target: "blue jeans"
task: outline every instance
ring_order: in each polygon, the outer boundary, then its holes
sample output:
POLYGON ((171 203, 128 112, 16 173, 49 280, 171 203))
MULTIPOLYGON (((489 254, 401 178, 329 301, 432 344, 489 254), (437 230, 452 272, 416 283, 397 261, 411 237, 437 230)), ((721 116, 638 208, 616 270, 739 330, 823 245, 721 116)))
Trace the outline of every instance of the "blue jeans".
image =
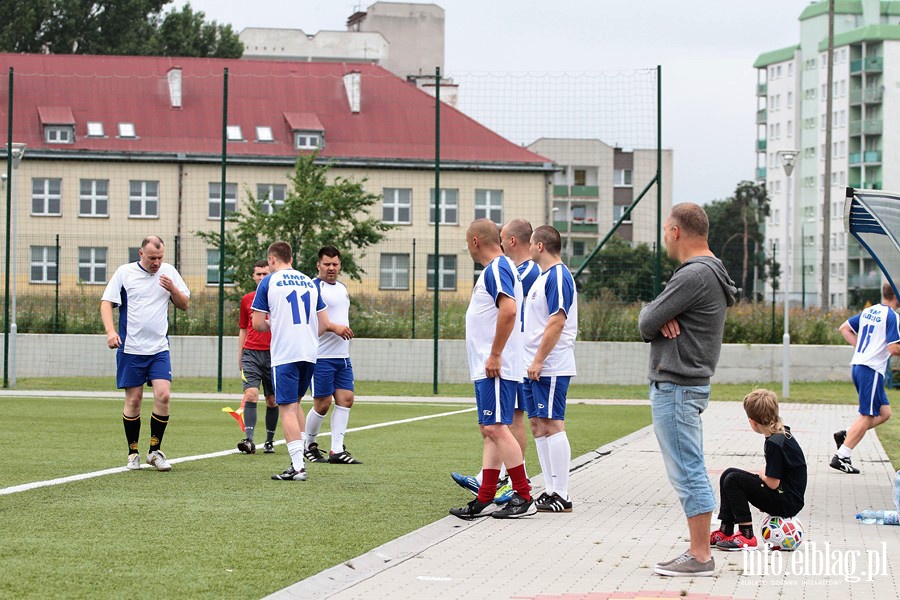
POLYGON ((708 407, 711 386, 682 386, 666 382, 651 382, 650 387, 650 396, 654 429, 663 457, 668 477, 677 493, 687 518, 714 511, 716 507, 714 492, 705 465, 703 447, 703 436, 701 414, 708 407))

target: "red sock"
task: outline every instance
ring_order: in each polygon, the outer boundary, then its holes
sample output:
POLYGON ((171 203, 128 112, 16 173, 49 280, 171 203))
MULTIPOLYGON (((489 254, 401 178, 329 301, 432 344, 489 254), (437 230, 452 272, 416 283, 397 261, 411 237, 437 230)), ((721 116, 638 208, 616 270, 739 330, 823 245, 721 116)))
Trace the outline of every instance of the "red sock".
POLYGON ((499 478, 500 469, 483 469, 483 477, 481 486, 480 486, 477 498, 479 502, 486 503, 493 502, 497 489, 497 485, 499 478))
POLYGON ((527 478, 524 463, 522 463, 515 467, 508 469, 513 488, 517 494, 527 501, 532 500, 530 493, 531 488, 527 478))

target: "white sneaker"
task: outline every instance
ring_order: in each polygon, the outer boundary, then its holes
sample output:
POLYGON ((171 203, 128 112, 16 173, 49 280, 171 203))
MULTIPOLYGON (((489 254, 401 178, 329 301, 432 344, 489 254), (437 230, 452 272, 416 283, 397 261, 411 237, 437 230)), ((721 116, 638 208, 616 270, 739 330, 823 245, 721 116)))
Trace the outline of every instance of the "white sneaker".
POLYGON ((163 452, 159 450, 148 453, 147 462, 153 466, 159 471, 171 471, 171 464, 167 461, 163 452))
POLYGON ((138 453, 129 454, 126 466, 127 469, 132 470, 138 470, 141 468, 140 457, 138 453))

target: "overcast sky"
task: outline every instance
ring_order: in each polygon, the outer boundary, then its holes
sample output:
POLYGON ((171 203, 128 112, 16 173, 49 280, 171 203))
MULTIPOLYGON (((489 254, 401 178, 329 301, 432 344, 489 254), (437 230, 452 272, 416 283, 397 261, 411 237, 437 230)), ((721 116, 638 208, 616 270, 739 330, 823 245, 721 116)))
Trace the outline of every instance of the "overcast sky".
MULTIPOLYGON (((607 0, 441 0, 434 2, 445 10, 445 73, 460 72, 601 72, 662 67, 663 97, 663 146, 674 151, 674 202, 691 201, 703 203, 731 195, 738 180, 753 178, 755 163, 756 70, 751 66, 759 54, 799 42, 799 15, 810 0, 756 0, 749 2, 710 0, 633 0, 626 2, 607 0)), ((346 18, 360 6, 364 9, 374 2, 357 3, 341 0, 192 0, 193 9, 205 12, 208 19, 230 24, 238 32, 246 27, 282 27, 303 29, 308 35, 323 30, 346 30, 346 18)))

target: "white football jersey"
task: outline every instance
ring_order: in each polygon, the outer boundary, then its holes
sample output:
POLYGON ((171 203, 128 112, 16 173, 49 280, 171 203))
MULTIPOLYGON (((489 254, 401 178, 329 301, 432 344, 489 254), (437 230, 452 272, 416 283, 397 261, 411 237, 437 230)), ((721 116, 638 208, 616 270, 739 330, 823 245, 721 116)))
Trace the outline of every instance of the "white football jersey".
POLYGON ((865 365, 879 372, 884 373, 888 366, 890 355, 888 348, 890 344, 900 342, 900 333, 897 314, 889 307, 883 304, 877 304, 848 319, 848 323, 857 335, 857 344, 850 365, 865 365))
POLYGON ((574 345, 577 334, 578 324, 577 293, 572 275, 564 264, 556 264, 541 274, 534 283, 525 302, 524 341, 526 368, 531 365, 542 340, 545 329, 550 317, 561 310, 565 311, 566 321, 559 339, 544 361, 541 376, 576 376, 574 345))
POLYGON ((256 311, 268 314, 272 336, 270 350, 272 367, 300 361, 315 363, 317 358, 319 339, 318 334, 318 312, 326 309, 317 285, 305 275, 291 268, 275 271, 264 278, 259 284, 251 308, 256 311))
POLYGON ((109 281, 102 296, 102 300, 111 302, 115 306, 119 306, 119 335, 124 353, 139 355, 153 355, 169 349, 167 336, 168 322, 168 307, 172 295, 160 285, 160 274, 171 278, 176 288, 189 297, 190 291, 175 267, 167 263, 162 263, 156 274, 146 271, 137 261, 120 266, 109 281))
MULTIPOLYGON (((330 322, 341 325, 349 326, 349 319, 350 299, 346 286, 339 281, 333 284, 328 283, 317 277, 312 280, 319 287, 320 295, 327 306, 326 312, 330 322)), ((324 332, 319 341, 318 358, 350 358, 350 341, 344 339, 332 332, 324 332)))
MULTIPOLYGON (((516 317, 520 314, 523 298, 522 288, 515 265, 509 257, 499 256, 490 262, 481 273, 473 289, 472 296, 466 314, 466 345, 470 374, 472 381, 486 378, 485 363, 489 357, 496 332, 499 296, 503 294, 513 299, 516 305, 516 317)), ((522 336, 517 318, 501 356, 501 378, 521 382, 525 374, 522 352, 522 336)))

